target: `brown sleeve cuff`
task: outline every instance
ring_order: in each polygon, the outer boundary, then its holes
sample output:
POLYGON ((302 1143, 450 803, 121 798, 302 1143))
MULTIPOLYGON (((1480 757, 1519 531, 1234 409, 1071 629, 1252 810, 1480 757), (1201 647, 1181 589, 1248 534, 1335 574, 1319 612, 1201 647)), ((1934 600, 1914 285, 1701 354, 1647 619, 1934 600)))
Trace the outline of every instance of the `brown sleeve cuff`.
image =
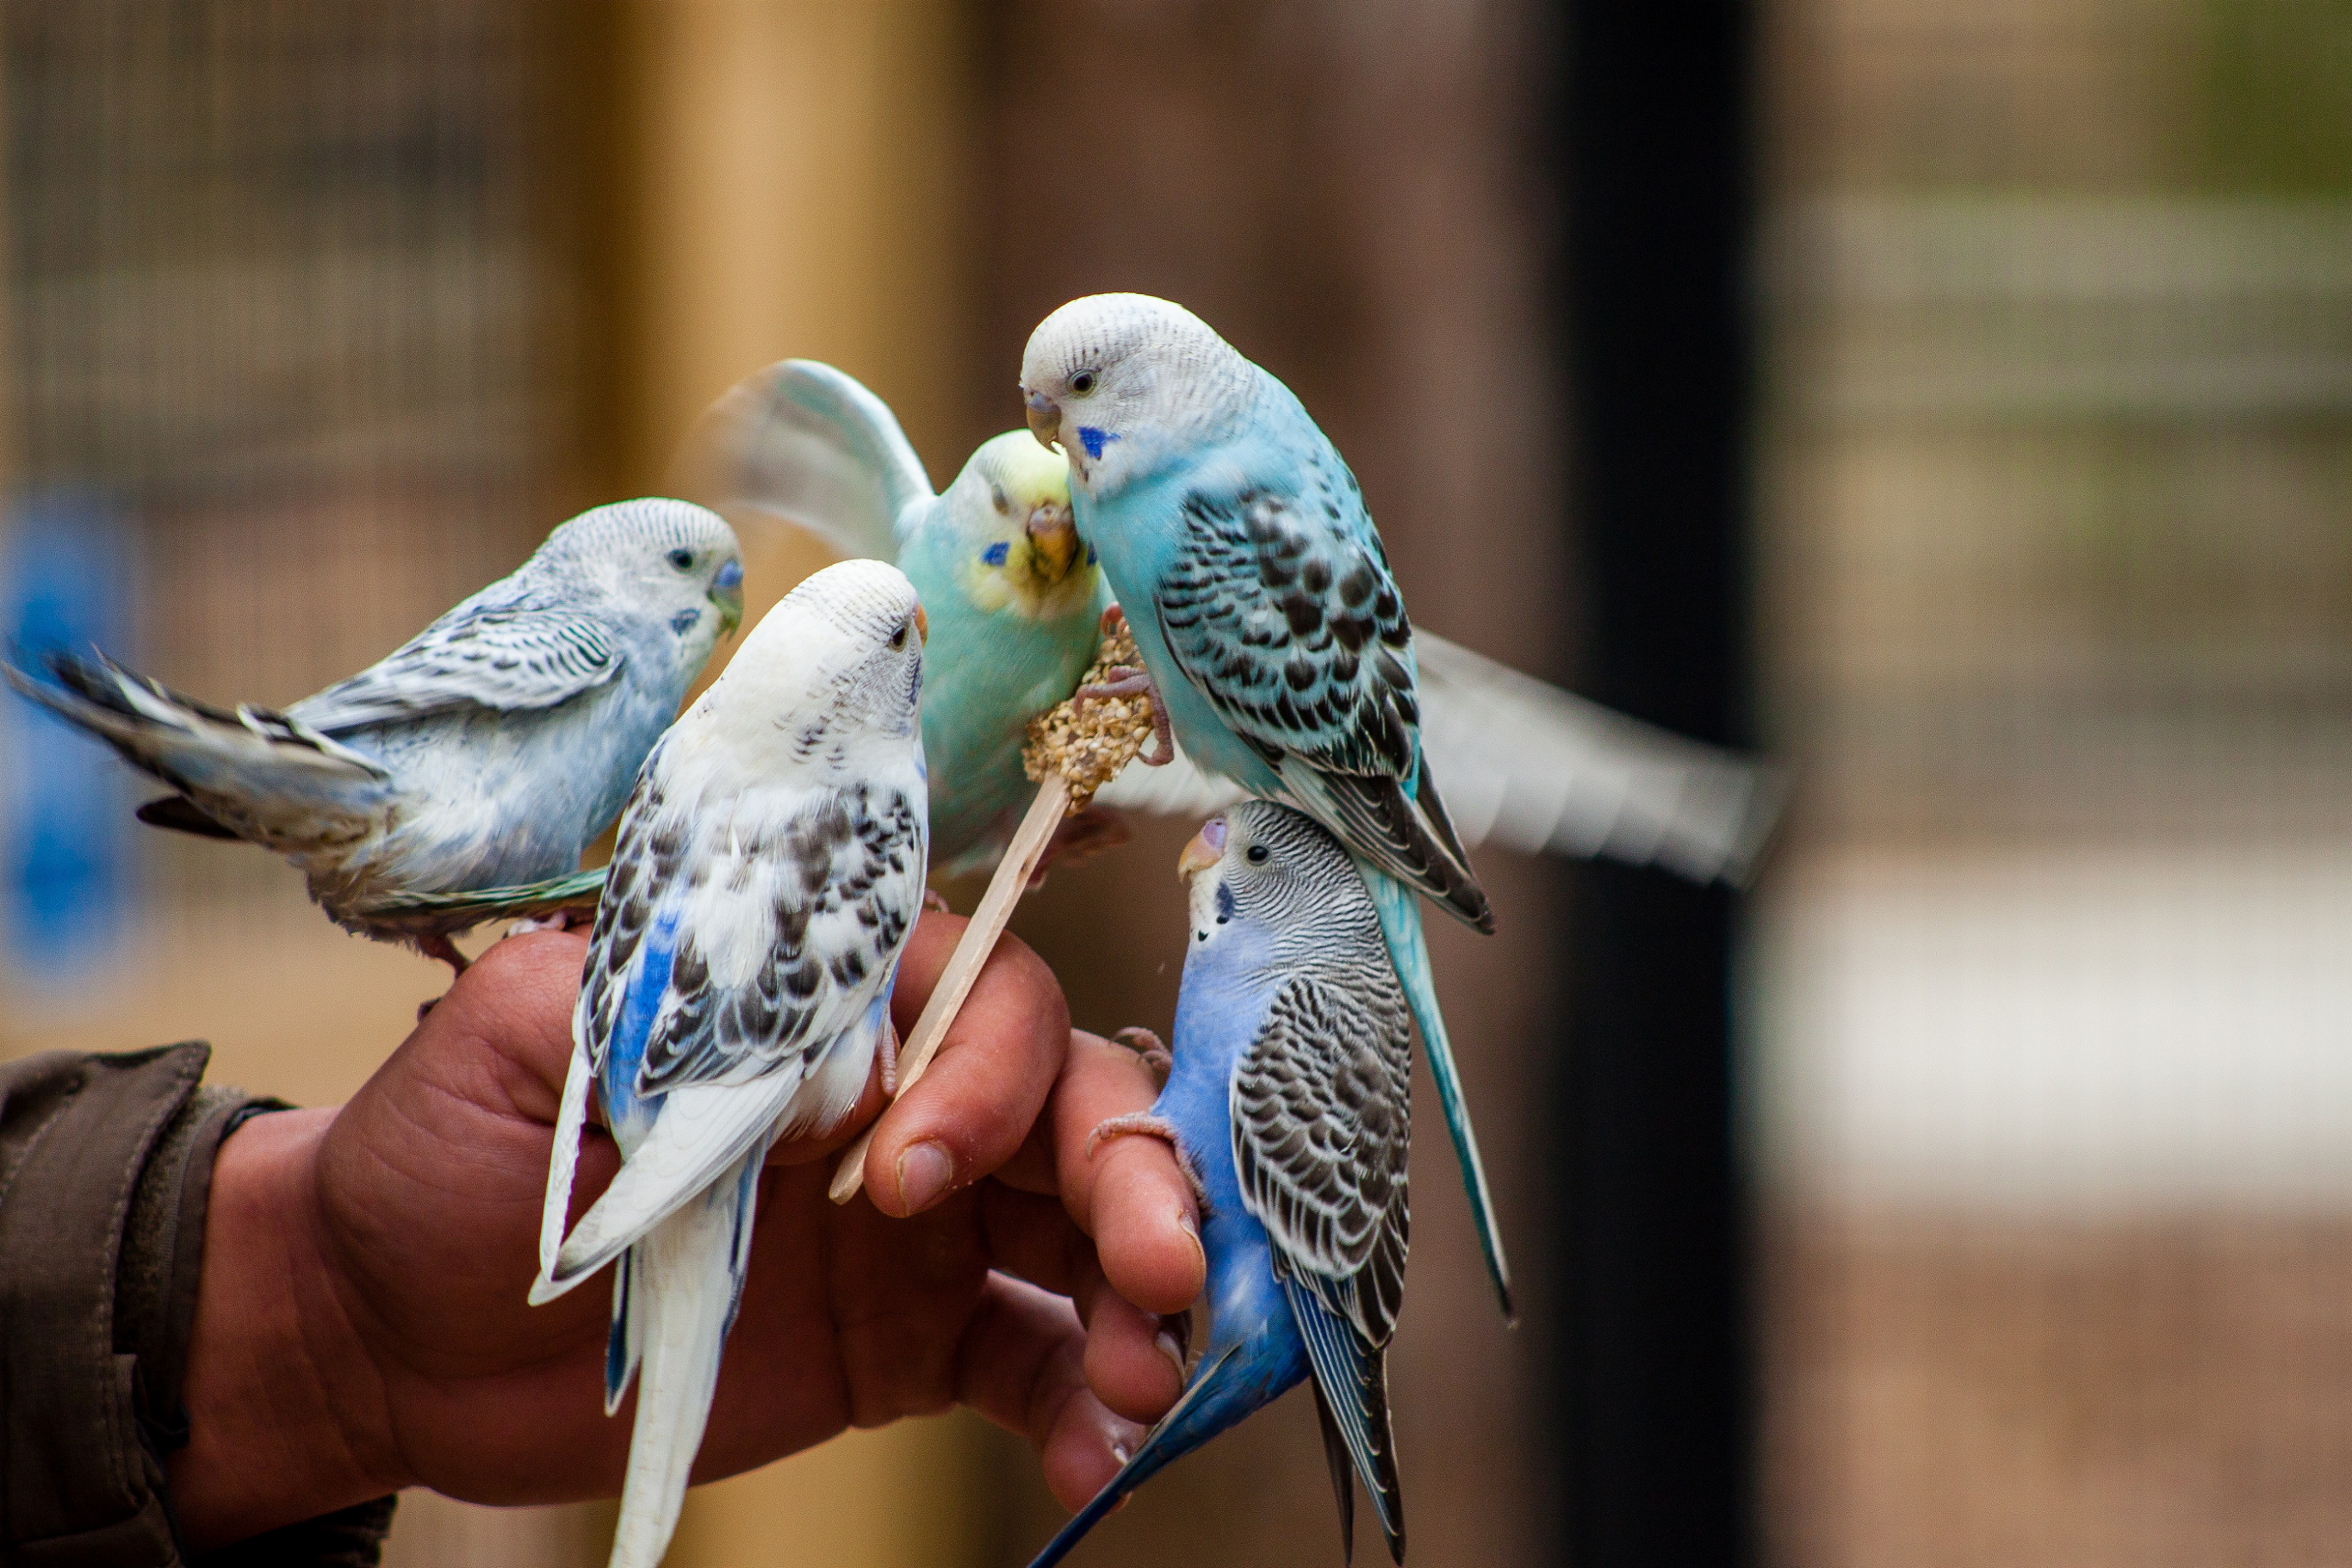
MULTIPOLYGON (((248 1114, 283 1105, 227 1088, 199 1088, 210 1049, 196 1042, 117 1055, 52 1052, 0 1066, 0 1561, 74 1568, 168 1568, 180 1563, 161 1458, 187 1437, 181 1384, 196 1301, 212 1168, 222 1140, 248 1114)), ((220 1554, 215 1562, 373 1563, 391 1500, 363 1519, 330 1518, 311 1556, 220 1554)))

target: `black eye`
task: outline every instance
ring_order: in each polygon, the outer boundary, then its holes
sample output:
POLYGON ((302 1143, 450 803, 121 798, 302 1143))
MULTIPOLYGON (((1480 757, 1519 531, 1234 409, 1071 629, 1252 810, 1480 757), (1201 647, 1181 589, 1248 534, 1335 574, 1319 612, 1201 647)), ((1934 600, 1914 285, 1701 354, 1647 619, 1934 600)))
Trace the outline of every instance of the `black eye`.
POLYGON ((1088 370, 1076 372, 1070 380, 1071 390, 1076 394, 1083 395, 1089 393, 1094 390, 1097 383, 1097 377, 1094 371, 1088 370))
POLYGON ((908 632, 907 627, 902 624, 894 633, 890 640, 889 645, 894 649, 901 649, 905 646, 908 632))
POLYGON ((1005 493, 1001 486, 992 486, 992 505, 1000 514, 1010 512, 1010 502, 1005 493))
POLYGON ((689 549, 680 548, 673 549, 667 553, 667 559, 674 568, 682 571, 690 570, 694 563, 694 557, 689 549))
POLYGON ((1263 844, 1252 844, 1245 852, 1247 860, 1253 863, 1265 863, 1269 858, 1269 851, 1263 844))

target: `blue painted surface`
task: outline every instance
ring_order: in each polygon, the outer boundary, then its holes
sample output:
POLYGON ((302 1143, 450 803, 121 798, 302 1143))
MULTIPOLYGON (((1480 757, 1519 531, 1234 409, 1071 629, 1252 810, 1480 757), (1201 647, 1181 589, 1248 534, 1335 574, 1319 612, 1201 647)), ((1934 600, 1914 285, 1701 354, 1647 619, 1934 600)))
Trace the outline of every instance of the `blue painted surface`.
MULTIPOLYGON (((133 794, 122 769, 106 747, 12 694, 0 694, 0 935, 11 968, 34 981, 68 981, 106 961, 121 938, 132 890, 133 794)), ((116 653, 127 653, 131 576, 129 537, 110 507, 87 495, 49 493, 16 499, 0 533, 0 647, 21 664, 52 649, 101 646, 116 653)))

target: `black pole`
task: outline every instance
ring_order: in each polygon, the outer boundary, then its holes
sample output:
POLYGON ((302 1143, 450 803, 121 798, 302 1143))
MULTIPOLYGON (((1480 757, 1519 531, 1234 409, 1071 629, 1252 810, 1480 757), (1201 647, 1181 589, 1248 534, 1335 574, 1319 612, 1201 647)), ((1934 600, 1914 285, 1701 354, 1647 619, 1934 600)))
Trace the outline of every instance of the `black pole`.
MULTIPOLYGON (((1566 242, 1562 276, 1570 402, 1571 523, 1582 577, 1585 688, 1599 700, 1689 734, 1726 741, 1743 739, 1751 346, 1746 263, 1751 223, 1750 15, 1740 0, 1575 0, 1567 10, 1558 103, 1566 242)), ((1573 1568, 1723 1568, 1752 1561, 1751 1401, 1742 1185, 1734 1153, 1729 1011, 1732 896, 1651 874, 1596 866, 1580 873, 1573 916, 1570 1024, 1556 1121, 1567 1164, 1557 1392, 1564 1465, 1559 1541, 1573 1568)))

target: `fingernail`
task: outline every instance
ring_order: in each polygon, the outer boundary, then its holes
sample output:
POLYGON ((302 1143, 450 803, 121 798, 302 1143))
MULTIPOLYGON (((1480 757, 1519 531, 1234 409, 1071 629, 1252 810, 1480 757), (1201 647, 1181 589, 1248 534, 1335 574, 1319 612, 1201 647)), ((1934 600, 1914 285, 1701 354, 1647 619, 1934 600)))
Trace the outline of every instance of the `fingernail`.
POLYGON ((1123 1441, 1115 1439, 1109 1445, 1111 1454, 1118 1464, 1123 1467, 1130 1459, 1132 1453, 1131 1446, 1123 1441))
POLYGON ((1205 1253, 1202 1248, 1195 1219, 1191 1211, 1180 1208, 1176 1216, 1178 1225, 1192 1242, 1204 1271, 1206 1268, 1205 1253))
POLYGON ((902 1203, 909 1215, 924 1210, 946 1193, 953 1178, 953 1161, 946 1148, 936 1141, 920 1141, 901 1153, 896 1167, 902 1203))
POLYGON ((1170 1361, 1181 1380, 1184 1374, 1186 1358, 1184 1351, 1174 1333, 1164 1329, 1155 1336, 1155 1344, 1160 1354, 1170 1361))

